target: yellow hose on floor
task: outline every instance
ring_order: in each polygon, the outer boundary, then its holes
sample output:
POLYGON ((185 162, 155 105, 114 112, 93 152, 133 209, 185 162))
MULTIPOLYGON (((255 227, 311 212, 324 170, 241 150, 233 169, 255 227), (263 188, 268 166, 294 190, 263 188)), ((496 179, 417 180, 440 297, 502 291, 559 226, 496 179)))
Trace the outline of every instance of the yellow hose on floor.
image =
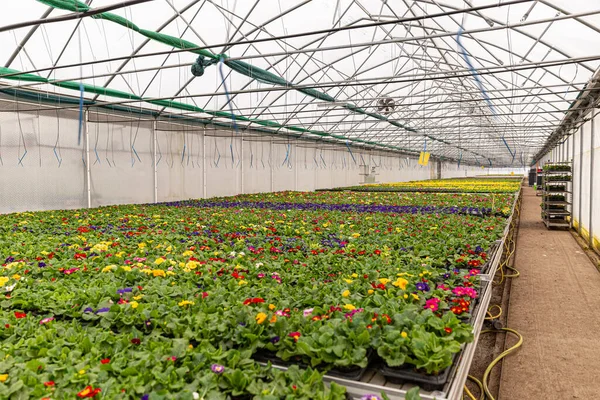
POLYGON ((483 400, 485 399, 485 394, 482 382, 478 379, 471 375, 468 375, 468 379, 469 379, 475 383, 476 383, 479 388, 480 392, 480 396, 479 399, 476 398, 473 394, 468 388, 466 384, 465 383, 464 389, 465 393, 470 400, 483 400))
MULTIPOLYGON (((480 389, 481 396, 477 399, 465 384, 464 389, 464 393, 470 400, 495 400, 488 387, 488 378, 492 370, 497 363, 509 354, 521 347, 524 338, 515 330, 508 328, 503 328, 496 330, 485 330, 480 333, 496 333, 504 331, 514 334, 518 337, 517 343, 503 352, 489 364, 484 373, 482 382, 469 374, 468 378, 477 384, 480 389)), ((510 234, 503 250, 507 252, 507 256, 500 265, 499 270, 501 274, 501 278, 499 282, 492 282, 495 284, 502 284, 505 278, 515 278, 520 276, 520 272, 515 268, 509 265, 511 259, 516 249, 516 241, 513 234, 510 234), (513 274, 504 274, 504 266, 514 272, 513 274)), ((489 307, 486 313, 485 320, 494 320, 499 318, 502 314, 502 308, 496 304, 489 307), (498 314, 494 316, 491 312, 493 308, 498 308, 498 314)), ((520 204, 521 198, 517 201, 516 212, 518 217, 520 217, 520 204)), ((510 228, 511 233, 515 228, 516 222, 510 228)))
POLYGON ((517 336, 519 340, 518 340, 516 344, 511 347, 503 352, 491 362, 489 366, 485 370, 482 381, 482 384, 485 394, 489 400, 495 400, 495 399, 489 390, 487 383, 488 378, 493 368, 498 362, 521 346, 523 342, 523 337, 515 330, 508 328, 502 328, 498 330, 486 330, 481 332, 481 334, 488 333, 496 333, 504 331, 511 333, 517 336))
POLYGON ((489 316, 485 317, 485 320, 494 320, 499 318, 502 314, 502 309, 499 305, 495 304, 488 308, 487 315, 489 316), (492 315, 491 310, 496 307, 499 311, 497 315, 492 315))

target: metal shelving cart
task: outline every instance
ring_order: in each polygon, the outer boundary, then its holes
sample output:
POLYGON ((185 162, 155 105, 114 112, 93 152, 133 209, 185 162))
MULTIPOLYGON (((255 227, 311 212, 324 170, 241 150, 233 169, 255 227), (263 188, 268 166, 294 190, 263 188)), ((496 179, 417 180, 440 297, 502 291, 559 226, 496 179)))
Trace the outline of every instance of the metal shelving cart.
POLYGON ((572 164, 569 160, 568 162, 561 162, 547 163, 544 167, 542 182, 542 218, 547 228, 566 228, 570 229, 572 226, 572 207, 572 164))

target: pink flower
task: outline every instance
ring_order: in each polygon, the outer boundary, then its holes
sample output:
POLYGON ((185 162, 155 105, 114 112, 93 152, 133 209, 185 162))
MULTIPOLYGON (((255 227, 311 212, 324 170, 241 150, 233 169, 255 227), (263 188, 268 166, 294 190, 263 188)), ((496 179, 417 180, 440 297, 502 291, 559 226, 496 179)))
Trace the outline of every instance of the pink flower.
POLYGON ((75 272, 81 268, 72 268, 70 269, 64 270, 63 273, 67 275, 69 275, 75 272))
POLYGON ((477 292, 475 289, 468 287, 457 287, 452 290, 453 294, 460 297, 465 297, 476 298, 477 296, 477 292))
POLYGON ((45 318, 40 321, 40 324, 45 324, 54 320, 56 318, 52 317, 47 317, 49 318, 45 318))
POLYGON ((304 317, 306 317, 313 313, 313 308, 309 308, 311 309, 305 309, 303 312, 304 317))
POLYGON ((426 304, 423 308, 430 309, 433 311, 437 311, 439 307, 440 299, 436 298, 433 298, 426 300, 426 304))
POLYGON ((263 273, 260 273, 256 276, 260 279, 265 277, 265 274, 263 273))
POLYGON ((451 289, 447 286, 443 284, 441 284, 437 286, 437 289, 442 290, 449 290, 451 289))

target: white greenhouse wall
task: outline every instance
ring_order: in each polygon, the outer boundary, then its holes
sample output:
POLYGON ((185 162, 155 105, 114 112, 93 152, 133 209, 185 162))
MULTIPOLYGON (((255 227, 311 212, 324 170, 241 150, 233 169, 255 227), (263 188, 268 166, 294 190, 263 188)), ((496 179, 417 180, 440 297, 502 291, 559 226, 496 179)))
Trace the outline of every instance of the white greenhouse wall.
MULTIPOLYGON (((89 144, 89 199, 92 207, 117 204, 148 203, 283 190, 311 190, 356 185, 364 181, 364 164, 369 172, 374 166, 376 182, 394 182, 435 178, 438 169, 435 160, 425 167, 418 165, 416 158, 397 154, 354 149, 351 154, 346 146, 246 134, 235 135, 230 131, 188 126, 178 123, 153 122, 149 117, 133 123, 128 116, 90 112, 82 134, 81 145, 77 143, 79 127, 77 111, 63 110, 59 113, 41 110, 34 113, 27 111, 0 113, 0 213, 41 210, 86 208, 88 204, 87 166, 86 149, 89 144)), ((444 164, 441 171, 451 168, 444 164)))
POLYGON ((600 113, 594 111, 594 115, 589 115, 590 120, 586 122, 562 143, 557 146, 543 157, 540 163, 541 166, 547 161, 573 161, 573 192, 571 196, 572 204, 573 226, 584 239, 592 246, 600 251, 600 184, 598 178, 600 171, 600 163, 598 159, 600 155, 600 113))

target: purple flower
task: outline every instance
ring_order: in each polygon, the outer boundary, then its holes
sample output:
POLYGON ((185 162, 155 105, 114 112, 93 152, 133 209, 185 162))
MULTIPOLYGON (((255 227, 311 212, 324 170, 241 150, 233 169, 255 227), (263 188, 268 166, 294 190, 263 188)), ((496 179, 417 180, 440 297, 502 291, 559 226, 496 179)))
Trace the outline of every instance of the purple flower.
POLYGON ((220 374, 224 372, 225 368, 224 366, 217 364, 212 364, 211 367, 212 372, 213 372, 216 374, 220 374))
POLYGON ((150 327, 151 325, 152 324, 150 319, 149 319, 144 322, 146 327, 150 327))
POLYGON ((382 399, 378 396, 373 394, 368 394, 361 397, 360 400, 380 400, 382 399))
POLYGON ((88 306, 85 310, 84 308, 84 313, 91 313, 93 312, 93 308, 89 307, 88 306))
POLYGON ((276 336, 270 339, 270 341, 271 343, 275 344, 279 342, 280 341, 280 337, 278 336, 276 336))
POLYGON ((144 394, 141 398, 141 400, 149 400, 149 394, 144 394))
POLYGON ((15 259, 14 257, 10 256, 5 259, 5 263, 10 263, 14 261, 15 259))
POLYGON ((39 262, 38 264, 38 268, 39 267, 41 268, 46 267, 47 264, 44 262, 39 262))
POLYGON ((430 289, 428 284, 424 282, 418 282, 416 285, 417 290, 419 290, 425 292, 429 291, 430 289))
POLYGON ((119 294, 129 293, 132 292, 133 289, 129 287, 126 288, 120 289, 117 290, 118 295, 119 294))
POLYGON ((108 307, 103 307, 105 308, 101 308, 96 311, 96 314, 108 312, 111 309, 108 307))
POLYGON ((448 273, 444 273, 443 276, 444 279, 448 279, 450 276, 450 274, 448 273))

